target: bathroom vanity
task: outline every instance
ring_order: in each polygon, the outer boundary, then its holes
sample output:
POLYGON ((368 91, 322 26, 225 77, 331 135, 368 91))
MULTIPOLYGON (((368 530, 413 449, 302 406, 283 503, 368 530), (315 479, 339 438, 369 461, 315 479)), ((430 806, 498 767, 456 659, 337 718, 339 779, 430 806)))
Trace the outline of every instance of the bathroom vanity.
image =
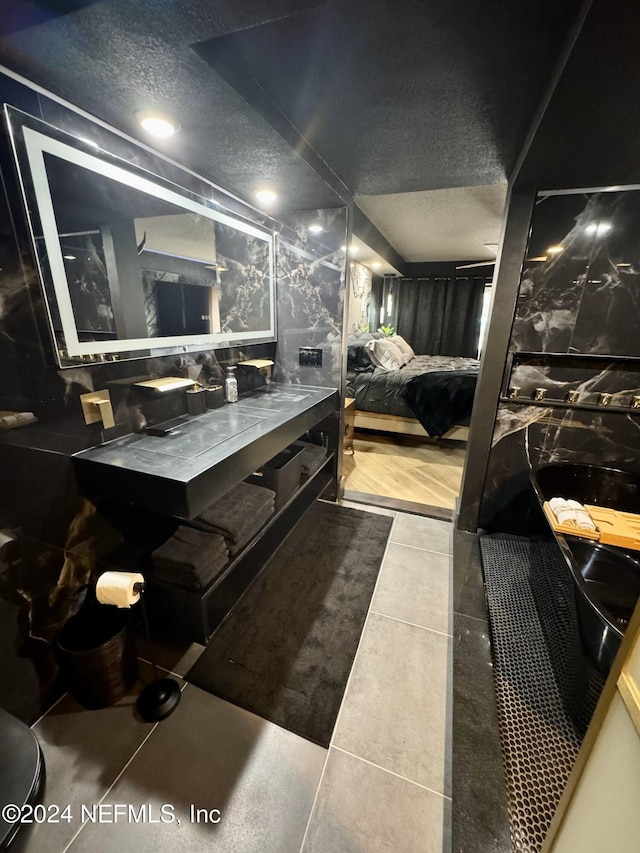
MULTIPOLYGON (((192 519, 218 498, 306 433, 326 446, 327 456, 323 464, 281 505, 263 528, 204 590, 189 590, 176 585, 150 581, 147 592, 148 611, 155 635, 169 641, 206 643, 215 629, 295 524, 321 494, 336 497, 339 432, 339 395, 336 389, 271 384, 242 396, 239 401, 196 417, 184 415, 154 426, 155 435, 136 433, 75 454, 74 465, 81 491, 99 506, 116 503, 152 513, 169 520, 192 519)), ((133 554, 121 568, 146 571, 146 555, 133 554)))
POLYGON ((164 514, 191 520, 232 486, 245 478, 303 434, 336 412, 339 408, 338 393, 335 389, 282 385, 273 383, 242 397, 238 402, 197 416, 183 415, 153 426, 156 434, 136 433, 78 453, 74 456, 78 481, 84 494, 96 503, 111 498, 164 514))

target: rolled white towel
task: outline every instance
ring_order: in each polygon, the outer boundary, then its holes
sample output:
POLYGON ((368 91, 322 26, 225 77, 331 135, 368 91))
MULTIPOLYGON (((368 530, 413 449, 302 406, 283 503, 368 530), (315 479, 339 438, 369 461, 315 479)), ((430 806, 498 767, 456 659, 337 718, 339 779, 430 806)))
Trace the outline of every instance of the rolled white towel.
POLYGON ((561 511, 570 509, 568 502, 564 499, 559 497, 555 497, 549 501, 549 505, 553 512, 557 515, 557 513, 561 511))
POLYGON ((579 528, 579 515, 575 510, 569 509, 554 511, 559 524, 579 528))
POLYGON ((595 524, 593 520, 586 509, 576 513, 578 517, 577 520, 577 524, 579 529, 584 530, 596 531, 597 529, 595 524))
POLYGON ((575 527, 580 530, 584 530, 597 531, 596 526, 588 512, 582 504, 577 501, 572 499, 567 500, 557 497, 549 500, 549 505, 557 519, 559 524, 564 526, 575 527))

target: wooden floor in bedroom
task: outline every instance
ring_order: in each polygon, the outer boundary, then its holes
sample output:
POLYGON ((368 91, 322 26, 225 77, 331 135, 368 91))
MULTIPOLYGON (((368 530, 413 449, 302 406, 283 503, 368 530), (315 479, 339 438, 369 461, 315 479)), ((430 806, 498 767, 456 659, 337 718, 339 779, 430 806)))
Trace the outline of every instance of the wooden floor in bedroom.
POLYGON ((343 463, 346 490, 378 495, 452 510, 460 491, 466 448, 466 443, 452 441, 432 444, 418 438, 356 431, 354 441, 354 454, 345 453, 343 463))

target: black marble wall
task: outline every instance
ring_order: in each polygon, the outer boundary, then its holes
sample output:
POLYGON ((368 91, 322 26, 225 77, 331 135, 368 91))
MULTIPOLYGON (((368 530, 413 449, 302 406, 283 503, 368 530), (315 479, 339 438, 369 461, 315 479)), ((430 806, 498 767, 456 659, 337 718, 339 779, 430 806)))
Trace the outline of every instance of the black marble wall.
POLYGON ((284 217, 285 227, 280 235, 277 254, 278 326, 278 348, 276 377, 282 381, 318 386, 341 387, 341 376, 346 258, 344 249, 347 238, 347 208, 333 210, 297 212, 284 217), (323 349, 322 367, 299 366, 298 347, 314 347, 323 349), (316 235, 309 231, 309 225, 321 224, 323 231, 316 235))
POLYGON ((496 418, 480 521, 482 527, 526 533, 526 499, 530 471, 548 463, 575 462, 610 466, 640 474, 640 415, 632 407, 632 398, 640 393, 640 337, 637 332, 640 315, 640 192, 632 189, 612 192, 541 196, 535 210, 511 337, 510 354, 503 380, 503 398, 513 386, 520 388, 518 400, 500 403, 496 418), (549 405, 535 405, 531 402, 536 388, 544 388, 549 405), (568 391, 577 392, 576 404, 563 405, 568 391), (607 406, 601 406, 601 394, 611 394, 607 406))
MULTIPOLYGON (((213 185, 0 74, 0 100, 97 144, 232 211, 281 231, 276 266, 280 290, 278 326, 279 345, 267 344, 116 362, 103 362, 61 370, 56 368, 41 288, 31 249, 6 133, 0 131, 0 169, 4 186, 0 190, 0 412, 31 412, 38 421, 15 429, 0 429, 0 705, 30 724, 60 693, 50 644, 56 631, 82 602, 85 592, 123 540, 136 533, 135 518, 100 511, 78 492, 69 456, 80 450, 185 411, 184 395, 166 394, 159 403, 140 400, 131 389, 131 377, 178 375, 208 383, 223 378, 226 365, 259 355, 277 360, 279 379, 335 386, 339 384, 344 262, 338 247, 345 244, 345 210, 295 215, 291 224, 277 223, 217 189, 213 185), (101 424, 85 425, 78 395, 105 388, 110 388, 117 427, 103 432, 101 424), (328 355, 321 371, 304 376, 297 366, 297 345, 294 340, 325 347, 328 355), (305 226, 311 219, 325 222, 324 243, 314 241, 305 226)), ((251 286, 239 293, 224 293, 231 310, 233 328, 249 328, 264 309, 261 276, 246 277, 251 286)), ((241 393, 256 381, 255 371, 237 371, 241 393)), ((228 245, 229 269, 241 262, 228 245)), ((258 270, 263 267, 261 259, 245 259, 258 270)))

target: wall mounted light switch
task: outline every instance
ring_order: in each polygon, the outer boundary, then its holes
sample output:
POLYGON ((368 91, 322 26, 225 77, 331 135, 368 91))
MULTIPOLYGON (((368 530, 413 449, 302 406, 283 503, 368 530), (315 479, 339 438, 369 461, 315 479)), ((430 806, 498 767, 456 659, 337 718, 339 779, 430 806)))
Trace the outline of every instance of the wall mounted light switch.
POLYGON ((322 354, 323 352, 321 348, 303 347, 299 347, 299 364, 302 366, 307 366, 322 367, 322 354))

